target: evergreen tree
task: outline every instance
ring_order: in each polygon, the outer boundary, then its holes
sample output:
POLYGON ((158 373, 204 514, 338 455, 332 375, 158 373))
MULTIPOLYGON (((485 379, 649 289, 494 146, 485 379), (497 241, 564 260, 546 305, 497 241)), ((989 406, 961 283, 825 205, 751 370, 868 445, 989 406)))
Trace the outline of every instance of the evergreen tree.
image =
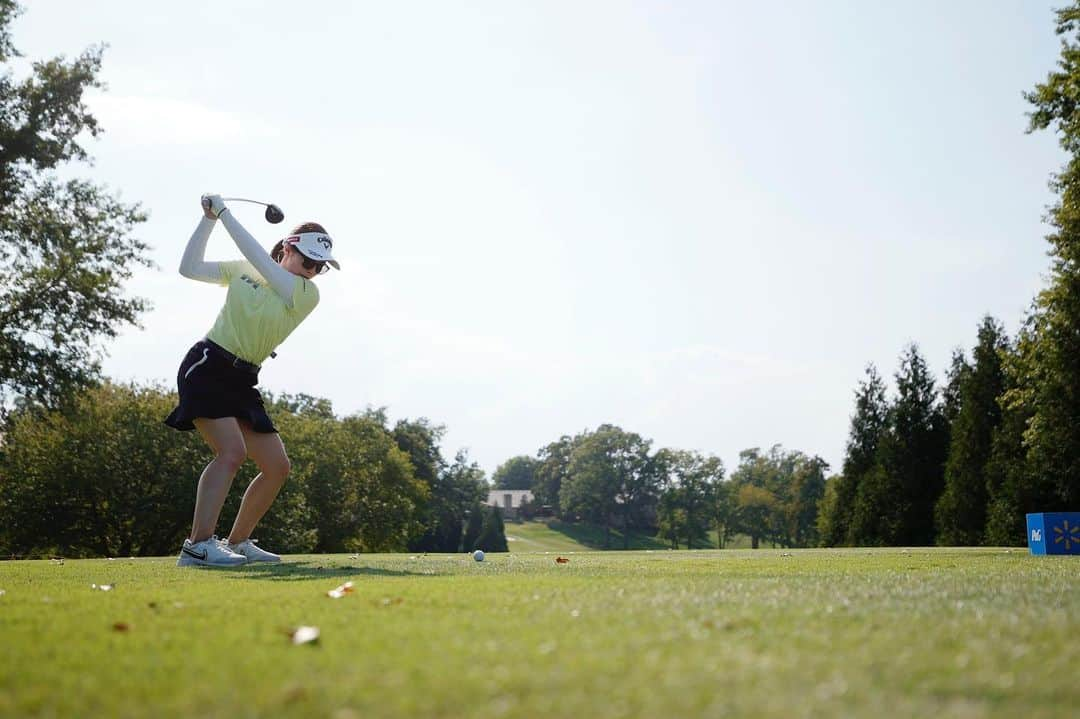
POLYGON ((1080 312, 1080 114, 1076 89, 1080 83, 1080 2, 1057 11, 1057 33, 1062 39, 1058 68, 1024 97, 1033 105, 1028 131, 1053 129, 1068 159, 1066 165, 1052 177, 1051 186, 1059 196, 1048 212, 1051 271, 1048 285, 1037 297, 1017 348, 1013 369, 1018 370, 1006 394, 1003 442, 1008 438, 1008 446, 998 446, 992 482, 994 496, 991 517, 993 541, 1023 539, 1013 533, 1022 526, 1024 512, 1070 510, 1080 506, 1080 312), (1019 421, 1024 420, 1021 451, 1015 443, 1019 421))
POLYGON ((484 511, 483 506, 479 502, 475 502, 469 512, 462 540, 462 550, 466 552, 470 552, 478 548, 477 542, 482 532, 484 521, 484 511))
POLYGON ((951 428, 949 450, 945 473, 945 490, 937 504, 936 513, 938 543, 950 545, 978 545, 984 542, 989 494, 988 489, 987 466, 990 460, 994 430, 1000 425, 1002 416, 998 401, 1004 390, 1002 355, 1007 343, 1003 327, 988 315, 983 320, 978 331, 978 342, 973 352, 973 366, 964 364, 962 370, 952 375, 957 378, 956 406, 951 428))
POLYGON ((909 545, 927 545, 935 543, 934 507, 944 488, 944 468, 948 446, 948 430, 942 410, 938 403, 934 380, 916 345, 911 343, 904 351, 896 378, 898 394, 890 412, 890 438, 879 449, 878 456, 884 470, 899 487, 899 495, 886 501, 898 501, 902 507, 902 518, 898 536, 887 542, 909 545))
POLYGON ((851 419, 849 434, 842 471, 831 483, 830 500, 823 505, 823 514, 820 521, 821 541, 826 547, 853 543, 851 524, 860 480, 875 464, 880 440, 887 427, 888 417, 888 406, 885 395, 885 385, 875 366, 871 363, 866 369, 866 378, 860 384, 856 392, 855 412, 851 419))
POLYGON ((484 512, 482 528, 479 536, 476 541, 476 548, 488 553, 493 552, 508 552, 508 544, 505 534, 505 528, 501 510, 497 507, 488 507, 484 512))
POLYGON ((1040 315, 1031 313, 1021 329, 1013 346, 1006 349, 1003 355, 1004 391, 998 402, 1002 411, 1001 422, 993 433, 991 456, 987 466, 988 510, 985 542, 995 545, 1023 545, 1026 540, 1026 512, 1053 505, 1055 493, 1051 479, 1040 473, 1030 460, 1025 440, 1034 420, 1034 358, 1039 330, 1035 327, 1040 315))
POLYGON ((950 367, 947 374, 946 383, 942 389, 941 398, 942 411, 951 429, 960 411, 961 405, 961 386, 967 375, 972 370, 962 350, 958 348, 953 353, 950 367))

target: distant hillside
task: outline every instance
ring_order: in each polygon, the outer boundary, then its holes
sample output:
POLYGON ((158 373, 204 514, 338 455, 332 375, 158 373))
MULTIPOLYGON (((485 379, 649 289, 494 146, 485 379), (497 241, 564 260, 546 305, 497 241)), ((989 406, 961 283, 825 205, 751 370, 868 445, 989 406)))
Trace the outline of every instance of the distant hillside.
MULTIPOLYGON (((602 549, 604 542, 604 528, 584 523, 570 523, 552 519, 518 522, 506 520, 505 529, 510 552, 558 552, 587 551, 602 549)), ((629 548, 635 550, 667 550, 670 544, 662 538, 641 534, 630 534, 629 548)), ((750 548, 749 538, 739 535, 728 542, 725 548, 730 549, 750 548)), ((622 534, 613 530, 611 537, 611 549, 622 549, 622 534)), ((695 546, 695 549, 717 548, 715 532, 710 532, 709 543, 704 547, 695 546)))

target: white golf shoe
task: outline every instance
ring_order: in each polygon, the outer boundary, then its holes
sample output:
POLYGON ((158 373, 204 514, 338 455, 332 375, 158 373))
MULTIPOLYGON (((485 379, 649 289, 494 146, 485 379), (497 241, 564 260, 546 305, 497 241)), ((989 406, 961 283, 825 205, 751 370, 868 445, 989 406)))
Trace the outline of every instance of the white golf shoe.
POLYGON ((256 546, 257 540, 253 540, 249 538, 236 544, 229 544, 228 549, 233 552, 243 556, 251 563, 262 562, 281 562, 280 556, 262 549, 256 546))
POLYGON ((185 539, 176 566, 204 566, 227 567, 239 566, 247 563, 247 557, 229 550, 225 542, 214 536, 208 539, 194 543, 189 539, 185 539))

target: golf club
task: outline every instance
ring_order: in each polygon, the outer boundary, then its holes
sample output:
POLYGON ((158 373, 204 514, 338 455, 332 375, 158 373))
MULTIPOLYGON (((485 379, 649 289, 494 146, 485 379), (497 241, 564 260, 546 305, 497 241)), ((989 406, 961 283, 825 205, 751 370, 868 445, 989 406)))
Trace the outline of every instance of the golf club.
POLYGON ((269 223, 277 224, 283 221, 284 215, 281 209, 276 205, 271 203, 267 203, 249 199, 233 197, 223 197, 223 201, 239 201, 262 205, 266 207, 265 218, 269 223))

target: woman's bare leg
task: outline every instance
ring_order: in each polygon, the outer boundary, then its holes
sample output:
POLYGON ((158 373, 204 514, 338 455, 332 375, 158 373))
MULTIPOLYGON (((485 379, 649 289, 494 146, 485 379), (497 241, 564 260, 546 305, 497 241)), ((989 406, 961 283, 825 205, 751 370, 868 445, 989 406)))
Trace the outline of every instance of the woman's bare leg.
POLYGON ((247 422, 241 421, 239 425, 249 456, 259 468, 260 472, 250 484, 245 493, 228 540, 230 544, 237 544, 249 538, 255 526, 269 509, 288 476, 290 469, 290 463, 279 435, 275 433, 256 433, 247 422))
POLYGON ((246 458, 247 453, 243 434, 236 418, 229 417, 217 419, 195 418, 193 423, 215 453, 215 457, 206 467, 199 480, 191 537, 191 542, 200 542, 212 536, 218 521, 220 512, 234 477, 246 458))

